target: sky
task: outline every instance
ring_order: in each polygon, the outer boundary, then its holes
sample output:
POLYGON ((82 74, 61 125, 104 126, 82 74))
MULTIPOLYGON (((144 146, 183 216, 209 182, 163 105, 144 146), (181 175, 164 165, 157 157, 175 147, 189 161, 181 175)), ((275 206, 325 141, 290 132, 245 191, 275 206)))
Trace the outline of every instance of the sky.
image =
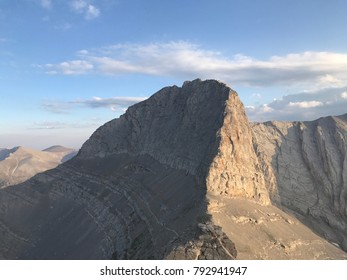
POLYGON ((221 80, 238 92, 251 121, 283 120, 287 121, 310 120, 329 115, 339 115, 347 113, 347 0, 145 0, 0 0, 0 148, 9 148, 20 145, 38 149, 43 149, 57 144, 78 149, 100 125, 123 114, 128 106, 147 98, 165 86, 182 85, 184 81, 198 78, 221 80))

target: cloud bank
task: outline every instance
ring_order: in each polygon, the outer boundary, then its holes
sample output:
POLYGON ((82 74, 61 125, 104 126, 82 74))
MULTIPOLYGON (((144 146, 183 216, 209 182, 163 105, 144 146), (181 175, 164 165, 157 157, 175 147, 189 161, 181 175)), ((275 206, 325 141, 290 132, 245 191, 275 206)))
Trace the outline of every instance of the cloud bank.
MULTIPOLYGON (((285 96, 268 104, 263 104, 259 106, 247 106, 247 110, 251 120, 257 121, 274 119, 281 120, 305 120, 317 118, 324 115, 335 115, 347 113, 347 53, 321 52, 307 52, 287 54, 282 56, 274 56, 262 60, 239 54, 228 57, 217 51, 205 49, 198 45, 183 41, 162 43, 142 44, 118 44, 96 49, 78 51, 74 60, 69 60, 54 64, 48 64, 41 66, 48 74, 79 75, 95 74, 102 75, 116 75, 143 74, 153 76, 163 76, 179 78, 186 80, 198 77, 205 79, 211 78, 223 80, 233 86, 256 88, 287 87, 303 93, 285 96)), ((94 108, 104 107, 111 108, 118 108, 120 100, 112 99, 99 100, 95 99, 80 101, 80 104, 94 108)))
POLYGON ((245 106, 250 120, 255 121, 282 120, 286 121, 309 120, 313 120, 323 116, 335 116, 345 114, 347 113, 347 87, 340 88, 328 88, 312 92, 307 92, 285 96, 268 104, 264 104, 259 106, 245 106))
POLYGON ((64 102, 60 101, 47 101, 42 104, 43 109, 52 113, 59 114, 65 114, 74 109, 81 106, 94 109, 99 108, 106 108, 116 112, 122 112, 132 105, 146 99, 146 97, 117 97, 105 98, 97 97, 93 97, 90 99, 80 99, 72 101, 68 101, 64 102))
POLYGON ((205 78, 215 78, 230 82, 235 85, 250 86, 303 85, 316 85, 321 87, 342 86, 347 77, 347 53, 317 52, 308 52, 289 54, 282 56, 273 56, 265 60, 261 60, 240 54, 229 57, 223 56, 220 52, 204 49, 197 45, 182 41, 174 42, 146 44, 120 44, 92 50, 82 50, 77 53, 76 59, 53 64, 49 64, 45 66, 47 73, 54 74, 77 75, 95 73, 108 75, 141 74, 176 77, 185 79, 198 77, 205 78))
POLYGON ((147 98, 139 97, 113 97, 109 98, 93 97, 92 99, 86 100, 81 100, 71 101, 70 104, 77 104, 86 106, 90 108, 108 108, 114 111, 120 110, 124 110, 130 106, 141 101, 145 100, 147 98))

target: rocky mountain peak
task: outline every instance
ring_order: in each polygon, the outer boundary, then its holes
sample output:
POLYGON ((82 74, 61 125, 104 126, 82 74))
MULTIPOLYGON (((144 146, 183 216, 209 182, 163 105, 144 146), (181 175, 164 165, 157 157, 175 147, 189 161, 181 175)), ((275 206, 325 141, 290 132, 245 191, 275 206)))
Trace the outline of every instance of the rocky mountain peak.
POLYGON ((198 79, 193 81, 185 81, 182 87, 173 86, 163 88, 148 99, 132 106, 120 118, 112 120, 97 130, 83 146, 79 154, 79 158, 105 157, 116 154, 149 155, 161 163, 177 169, 183 170, 190 174, 197 175, 202 185, 212 192, 229 196, 239 196, 251 198, 262 203, 269 203, 263 177, 260 171, 258 161, 253 149, 252 134, 244 108, 236 92, 225 84, 214 80, 203 81, 198 79))

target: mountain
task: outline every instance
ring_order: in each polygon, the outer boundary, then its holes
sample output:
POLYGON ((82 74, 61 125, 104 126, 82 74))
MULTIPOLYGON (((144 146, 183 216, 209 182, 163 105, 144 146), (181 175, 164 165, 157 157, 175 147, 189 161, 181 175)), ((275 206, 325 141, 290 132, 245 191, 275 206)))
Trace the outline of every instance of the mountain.
POLYGON ((257 151, 262 163, 265 176, 273 203, 290 210, 314 230, 329 240, 340 245, 347 252, 347 120, 347 114, 342 116, 321 118, 315 121, 307 122, 272 122, 251 124, 256 138, 257 151))
POLYGON ((266 129, 248 122, 243 105, 236 92, 223 83, 213 80, 184 82, 182 87, 173 86, 164 88, 146 100, 130 107, 124 115, 103 125, 85 142, 77 156, 53 169, 37 175, 24 183, 0 190, 0 258, 11 259, 221 259, 347 259, 347 254, 331 242, 342 244, 336 239, 324 240, 322 232, 314 233, 302 214, 287 205, 282 198, 281 183, 276 176, 271 144, 266 143, 266 129), (258 126, 263 134, 256 135, 258 126))
POLYGON ((52 146, 43 150, 43 151, 48 152, 54 153, 57 155, 61 156, 61 163, 63 163, 71 159, 75 156, 77 155, 78 151, 74 149, 68 148, 59 145, 55 145, 53 146, 52 146))
POLYGON ((54 168, 61 163, 66 161, 71 158, 76 154, 75 150, 66 148, 59 146, 55 146, 42 151, 32 149, 23 147, 17 147, 10 149, 0 149, 0 188, 20 183, 25 181, 38 173, 54 168))

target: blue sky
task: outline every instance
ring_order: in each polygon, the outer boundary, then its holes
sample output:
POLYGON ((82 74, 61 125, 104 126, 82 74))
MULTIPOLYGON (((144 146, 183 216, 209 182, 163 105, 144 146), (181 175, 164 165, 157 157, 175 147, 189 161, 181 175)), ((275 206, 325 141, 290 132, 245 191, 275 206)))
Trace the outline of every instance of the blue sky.
POLYGON ((97 127, 123 113, 128 106, 145 98, 167 85, 180 85, 186 80, 215 78, 227 83, 238 92, 252 121, 279 120, 310 120, 327 115, 337 115, 347 113, 347 35, 347 1, 341 0, 198 0, 179 0, 173 1, 153 0, 0 0, 0 147, 11 147, 19 145, 42 149, 57 144, 79 148, 97 127))

